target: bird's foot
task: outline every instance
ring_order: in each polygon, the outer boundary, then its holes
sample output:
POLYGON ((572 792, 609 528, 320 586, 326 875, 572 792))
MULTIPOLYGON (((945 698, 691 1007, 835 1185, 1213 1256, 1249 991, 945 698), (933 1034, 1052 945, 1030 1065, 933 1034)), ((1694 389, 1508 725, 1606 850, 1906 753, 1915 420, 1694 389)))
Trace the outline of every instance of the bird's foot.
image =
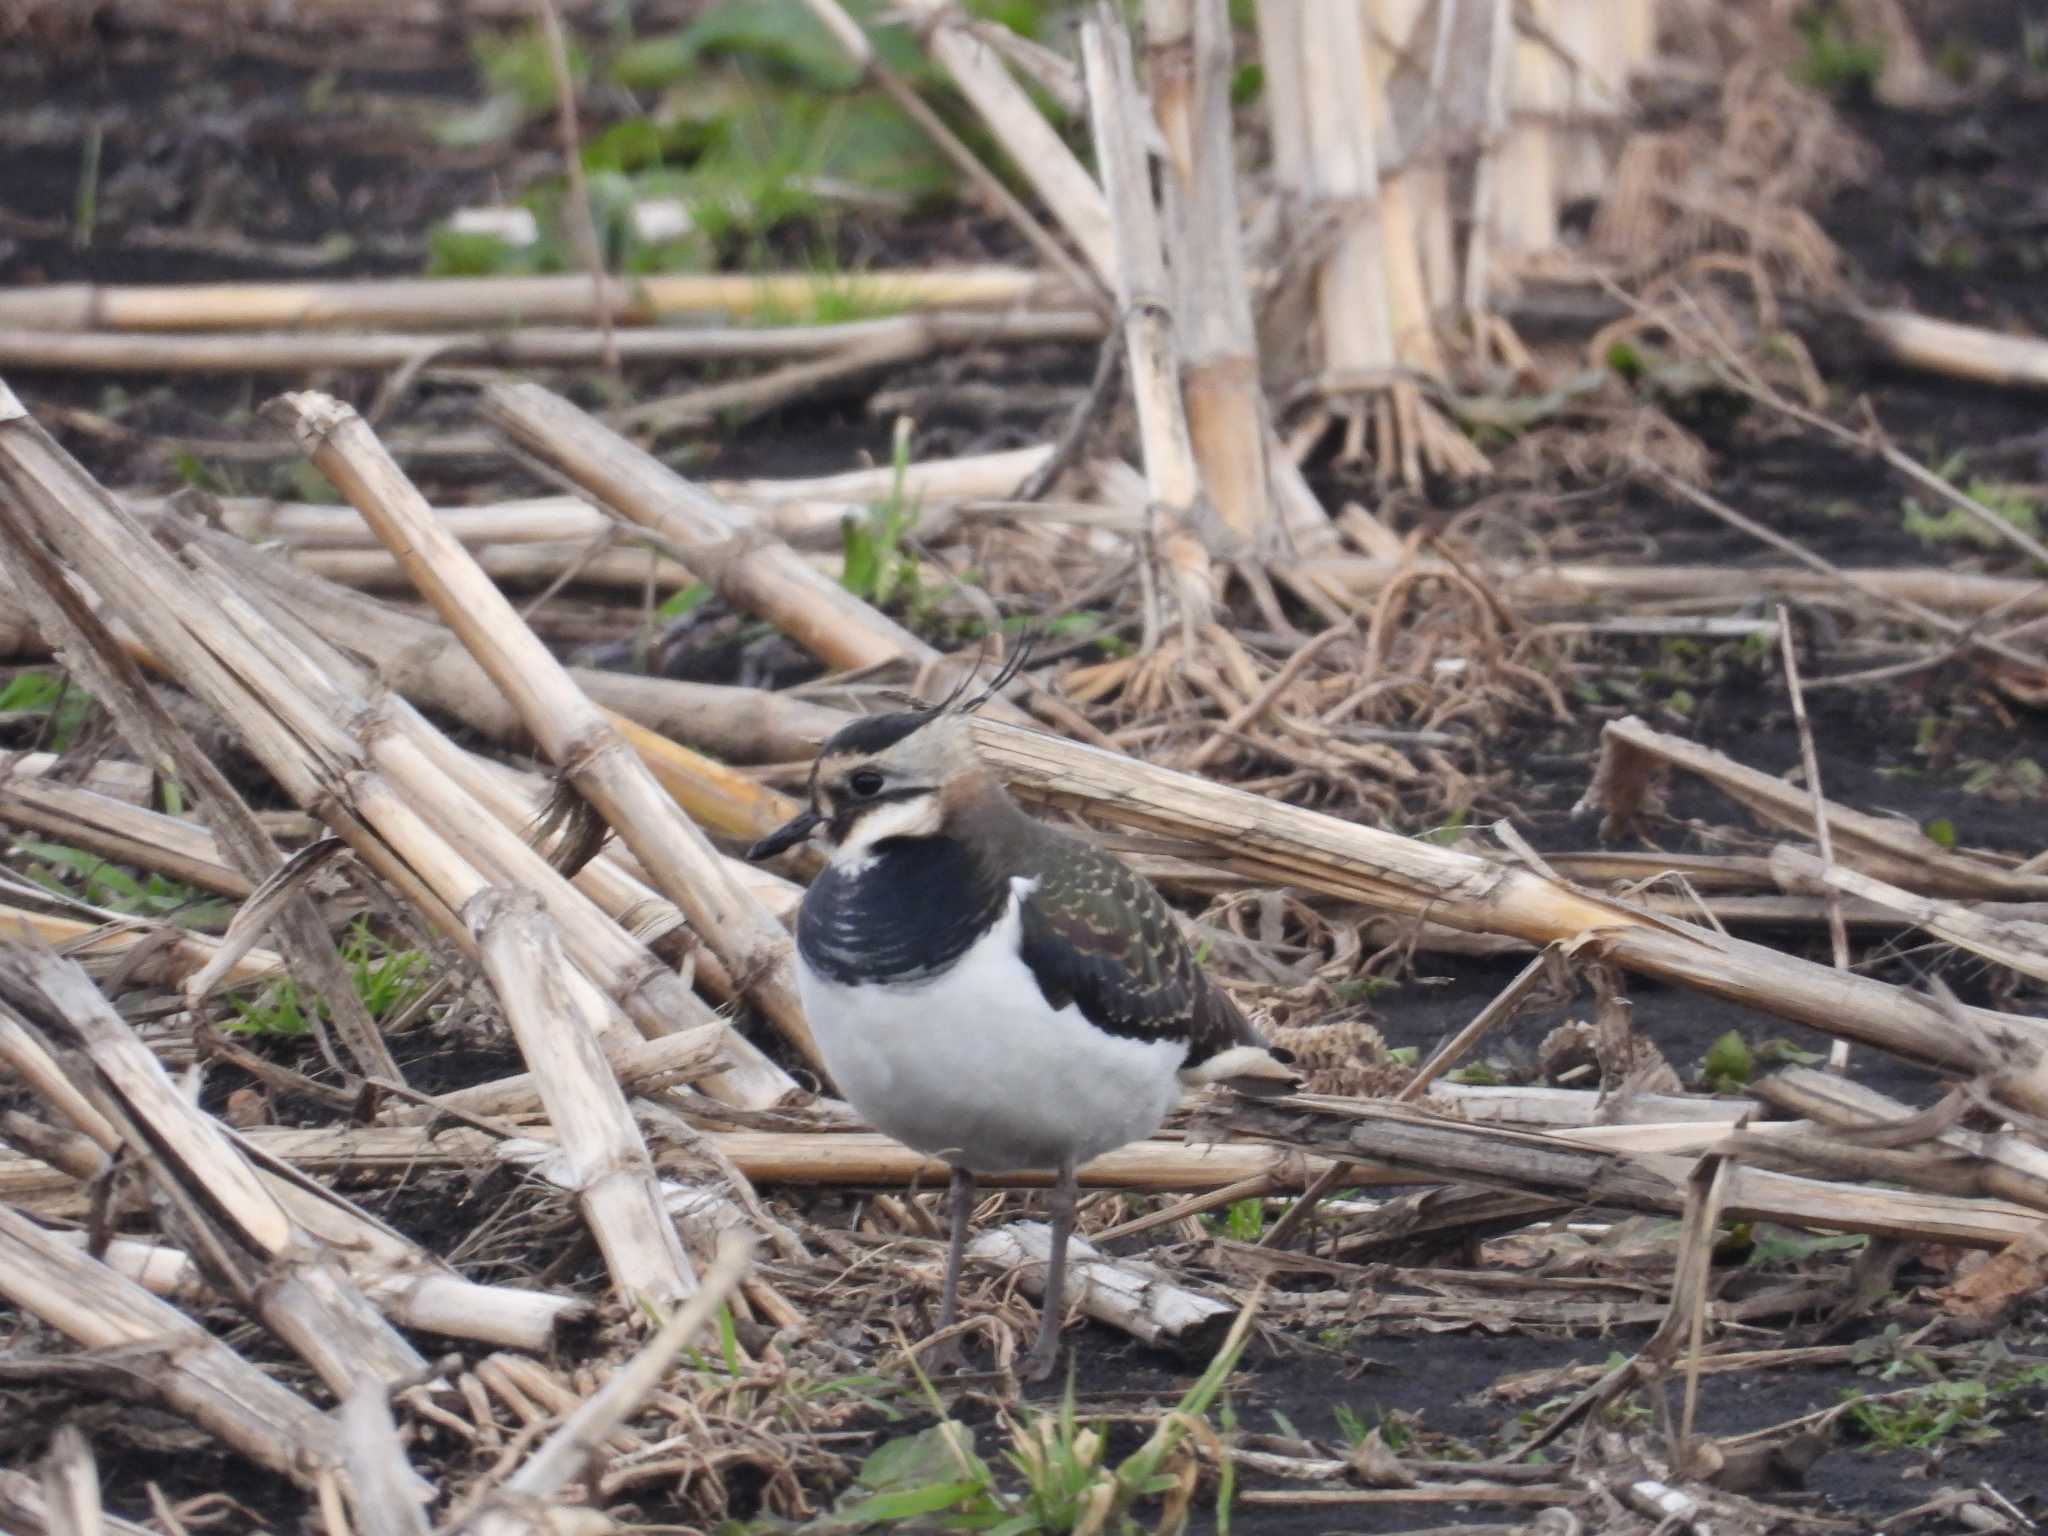
POLYGON ((935 1339, 917 1351, 916 1358, 920 1369, 929 1377, 951 1376, 967 1373, 969 1366, 962 1340, 958 1334, 935 1339))
POLYGON ((1042 1383, 1051 1377, 1057 1362, 1059 1350, 1057 1334, 1050 1337, 1041 1336, 1024 1357, 1019 1368, 1020 1380, 1031 1383, 1042 1383))

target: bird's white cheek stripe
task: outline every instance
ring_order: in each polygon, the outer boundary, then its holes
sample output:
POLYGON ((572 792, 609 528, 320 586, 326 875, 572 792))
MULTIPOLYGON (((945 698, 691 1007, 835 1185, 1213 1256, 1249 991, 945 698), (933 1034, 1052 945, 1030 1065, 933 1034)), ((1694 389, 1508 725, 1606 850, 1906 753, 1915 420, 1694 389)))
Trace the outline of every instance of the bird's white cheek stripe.
POLYGON ((831 863, 855 873, 869 863, 874 845, 891 838, 929 836, 940 830, 941 814, 937 795, 928 794, 878 806, 856 820, 846 840, 831 854, 831 863))

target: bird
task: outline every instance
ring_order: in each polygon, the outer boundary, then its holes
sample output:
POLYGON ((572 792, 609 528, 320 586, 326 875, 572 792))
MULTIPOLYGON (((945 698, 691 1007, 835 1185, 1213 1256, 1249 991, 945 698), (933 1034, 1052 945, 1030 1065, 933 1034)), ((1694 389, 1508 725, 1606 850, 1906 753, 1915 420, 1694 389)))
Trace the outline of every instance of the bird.
POLYGON ((826 1071, 854 1110, 879 1131, 950 1166, 950 1230, 939 1331, 957 1322, 959 1280, 979 1173, 1053 1172, 1051 1244, 1037 1336, 1020 1369, 1025 1380, 1044 1381, 1057 1358, 1079 1166, 1157 1130, 1189 1087, 1218 1082, 1255 1096, 1283 1096, 1299 1085, 1287 1052, 1272 1048, 1198 962, 1168 905, 1148 881, 1108 852, 1024 813, 975 749, 970 716, 1011 681, 1029 650, 1019 645, 979 695, 855 718, 825 741, 810 772, 807 807, 747 851, 757 861, 814 842, 825 858, 796 915, 796 971, 800 998, 826 1071))

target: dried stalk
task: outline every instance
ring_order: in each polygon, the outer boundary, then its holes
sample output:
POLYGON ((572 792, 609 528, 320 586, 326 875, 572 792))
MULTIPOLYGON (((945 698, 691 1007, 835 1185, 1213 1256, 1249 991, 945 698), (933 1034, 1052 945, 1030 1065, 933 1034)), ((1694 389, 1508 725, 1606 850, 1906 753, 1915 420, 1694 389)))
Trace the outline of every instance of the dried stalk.
POLYGON ((79 970, 46 954, 0 949, 0 998, 33 1033, 40 1035, 105 1120, 144 1164, 158 1193, 192 1230, 218 1287, 249 1304, 268 1327, 306 1360, 336 1392, 345 1394, 361 1381, 393 1385, 416 1378, 426 1367, 423 1358, 381 1319, 321 1245, 295 1223, 212 1119, 179 1093, 156 1058, 79 970))
POLYGON ((599 1042, 605 1015, 590 1008, 585 993, 566 984, 567 962, 555 927, 544 917, 538 898, 528 891, 495 888, 475 897, 463 908, 485 966, 571 1169, 572 1186, 622 1300, 670 1308, 696 1291, 696 1277, 666 1214, 652 1160, 599 1042))
MULTIPOLYGON (((703 1144, 755 1184, 944 1188, 948 1167, 875 1132, 806 1133, 714 1131, 703 1133, 703 1144)), ((323 1129, 259 1128, 239 1135, 238 1142, 308 1174, 401 1174, 412 1168, 473 1166, 491 1160, 498 1142, 482 1132, 458 1126, 429 1137, 427 1126, 376 1126, 323 1129)), ((1079 1174, 1083 1186, 1159 1193, 1198 1192, 1259 1177, 1276 1190, 1297 1190, 1323 1166, 1319 1160, 1303 1161, 1268 1147, 1240 1144, 1193 1146, 1174 1141, 1148 1141, 1131 1145, 1084 1165, 1079 1174)), ((74 1198, 73 1181, 31 1158, 0 1157, 0 1199, 45 1207, 74 1198)), ((1051 1172, 1021 1171, 984 1178, 990 1188, 1046 1188, 1054 1181, 1051 1172)), ((1370 1167, 1361 1170, 1361 1182, 1374 1180, 1370 1167)), ((412 1325, 459 1332, 421 1321, 412 1325)))
MULTIPOLYGON (((1331 1159, 1355 1157, 1389 1173, 1406 1168, 1411 1178, 1461 1180, 1519 1193, 1667 1215, 1684 1212, 1692 1159, 1663 1153, 1614 1151, 1567 1142, 1557 1137, 1446 1122, 1419 1113, 1345 1100, 1298 1097, 1283 1106, 1238 1099, 1222 1117, 1230 1130, 1331 1159)), ((2038 1223, 2035 1213, 2014 1205, 1826 1183, 1761 1170, 1730 1167, 1724 1210, 1729 1219, 1771 1220, 1806 1227, 1981 1247, 2001 1247, 2038 1223)))
POLYGON ((1208 843, 1218 851, 1208 861, 1249 878, 1303 887, 1446 925, 1587 950, 1629 970, 1677 982, 1834 1034, 1958 1071, 1990 1073, 2022 1108, 2048 1103, 2048 1025, 1984 1009, 1948 1010, 1866 976, 1845 977, 1780 952, 1667 919, 1556 882, 1538 873, 1414 841, 1041 734, 981 720, 975 729, 983 755, 1002 776, 1031 798, 1093 812, 1115 823, 1208 843))
POLYGON ((715 850, 654 782, 616 733, 456 544, 439 528, 423 500, 353 411, 328 397, 293 394, 270 407, 296 435, 309 456, 405 559, 414 580, 518 709, 538 742, 626 842, 761 1011, 810 1061, 818 1058, 795 991, 789 938, 752 896, 729 879, 715 850))
MULTIPOLYGON (((1079 1236, 1073 1238, 1068 1256, 1070 1282, 1086 1315, 1149 1346, 1178 1349, 1195 1358, 1212 1354, 1237 1318, 1238 1309, 1175 1284, 1154 1266, 1109 1258, 1079 1236)), ((1024 1287, 1034 1296, 1043 1293, 1043 1270, 1050 1253, 1050 1227, 1040 1222, 1018 1222, 980 1235, 969 1244, 968 1257, 1008 1272, 1025 1269, 1024 1287)))
POLYGON ((1147 79, 1168 152, 1168 221, 1176 257, 1171 267, 1186 419, 1201 482, 1223 526, 1251 549, 1261 548, 1275 513, 1268 489, 1268 426, 1237 201, 1232 106, 1232 33, 1226 0, 1147 0, 1147 79))
POLYGON ((1556 247, 1558 227, 1558 120, 1567 104, 1568 80, 1553 43, 1559 9, 1567 0, 1521 0, 1526 23, 1514 43, 1512 53, 1512 115, 1507 139, 1501 153, 1498 232, 1502 248, 1512 256, 1547 252, 1556 247))
POLYGON ((340 1453, 332 1423, 300 1397, 281 1386, 171 1306, 0 1204, 0 1295, 89 1350, 120 1353, 119 1383, 124 1387, 161 1402, 263 1467, 308 1486, 340 1453))
MULTIPOLYGON (((314 334, 235 330, 203 335, 164 335, 117 330, 68 330, 18 327, 0 330, 0 367, 36 371, 306 374, 323 370, 376 371, 464 364, 515 367, 582 367, 605 361, 604 337, 600 331, 522 325, 515 329, 448 332, 314 334)), ((1089 341, 1102 335, 1104 320, 1092 311, 1019 310, 1004 313, 938 312, 812 326, 675 326, 613 332, 612 344, 621 362, 776 360, 836 354, 901 338, 927 338, 930 346, 965 347, 1089 341)), ((806 296, 814 302, 818 289, 814 281, 806 296)))
MULTIPOLYGON (((17 516, 0 515, 0 534, 30 577, 21 589, 46 635, 66 645, 68 657, 157 770, 173 774, 193 789, 199 809, 248 879, 261 883, 282 866, 282 853, 221 771, 147 689, 136 667, 53 558, 44 542, 66 553, 75 571, 140 624, 148 614, 160 639, 159 652, 190 660, 193 668, 221 678, 222 665, 205 650, 203 614, 183 584, 155 585, 142 572, 160 560, 132 520, 32 419, 0 382, 0 479, 19 505, 17 516), (151 553, 141 561, 121 554, 139 543, 151 553)), ((337 954, 331 937, 311 901, 301 896, 286 904, 282 924, 285 946, 303 980, 325 1001, 337 1035, 364 1070, 398 1081, 401 1075, 337 954)), ((234 719, 231 684, 207 699, 224 718, 234 719)), ((336 1070, 346 1070, 333 1053, 324 1024, 316 1024, 316 1037, 336 1070)))
POLYGON ((1109 210, 1100 189, 994 49, 946 0, 910 0, 907 10, 918 20, 925 45, 1006 150, 1010 159, 1080 249, 1090 269, 1104 285, 1112 281, 1115 268, 1109 210))
POLYGON ((1180 365, 1158 215, 1146 161, 1139 95, 1127 31, 1108 7, 1099 5, 1081 32, 1093 135, 1112 222, 1116 260, 1116 293, 1148 491, 1152 543, 1171 580, 1186 649, 1192 652, 1197 634, 1214 619, 1209 553, 1197 530, 1202 489, 1180 390, 1180 365))
POLYGON ((1091 304, 1100 301, 1101 290, 1091 274, 1066 251, 1009 189, 968 149, 916 92, 880 58, 862 30, 838 0, 805 0, 806 5, 825 27, 849 59, 918 127, 974 187, 983 200, 1023 235, 1056 272, 1091 304))
MULTIPOLYGON (((57 285, 0 292, 0 327, 52 330, 177 331, 383 327, 430 329, 463 326, 505 328, 550 321, 584 323, 592 319, 592 284, 582 274, 540 277, 356 280, 331 283, 233 283, 137 286, 57 285)), ((689 315, 715 314, 738 319, 803 311, 817 299, 817 274, 804 273, 652 275, 606 281, 602 296, 619 325, 645 325, 689 315)), ((1013 311, 1057 297, 1060 287, 1035 271, 990 266, 946 271, 841 273, 832 287, 866 309, 965 308, 1013 311)))
MULTIPOLYGON (((1579 810, 1600 810, 1612 827, 1626 826, 1644 813, 1656 774, 1674 767, 1706 780, 1766 823, 1800 835, 1813 831, 1817 795, 1793 788, 1778 778, 1740 764, 1719 751, 1655 729, 1632 715, 1603 727, 1600 758, 1579 810)), ((1911 823, 1861 812, 1821 799, 1834 857, 1894 885, 1931 895, 2012 901, 2048 899, 2048 877, 2032 877, 1941 847, 1911 823)))

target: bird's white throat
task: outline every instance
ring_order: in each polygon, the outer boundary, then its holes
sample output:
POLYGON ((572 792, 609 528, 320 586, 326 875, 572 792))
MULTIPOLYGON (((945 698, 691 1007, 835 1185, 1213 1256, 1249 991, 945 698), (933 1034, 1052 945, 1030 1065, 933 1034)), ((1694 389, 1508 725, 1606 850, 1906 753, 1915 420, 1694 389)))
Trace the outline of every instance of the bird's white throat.
POLYGON ((849 875, 860 874, 873 862, 875 846, 891 838, 931 836, 939 832, 943 823, 943 814, 937 792, 933 792, 877 804, 855 820, 847 837, 831 853, 831 863, 849 875))

